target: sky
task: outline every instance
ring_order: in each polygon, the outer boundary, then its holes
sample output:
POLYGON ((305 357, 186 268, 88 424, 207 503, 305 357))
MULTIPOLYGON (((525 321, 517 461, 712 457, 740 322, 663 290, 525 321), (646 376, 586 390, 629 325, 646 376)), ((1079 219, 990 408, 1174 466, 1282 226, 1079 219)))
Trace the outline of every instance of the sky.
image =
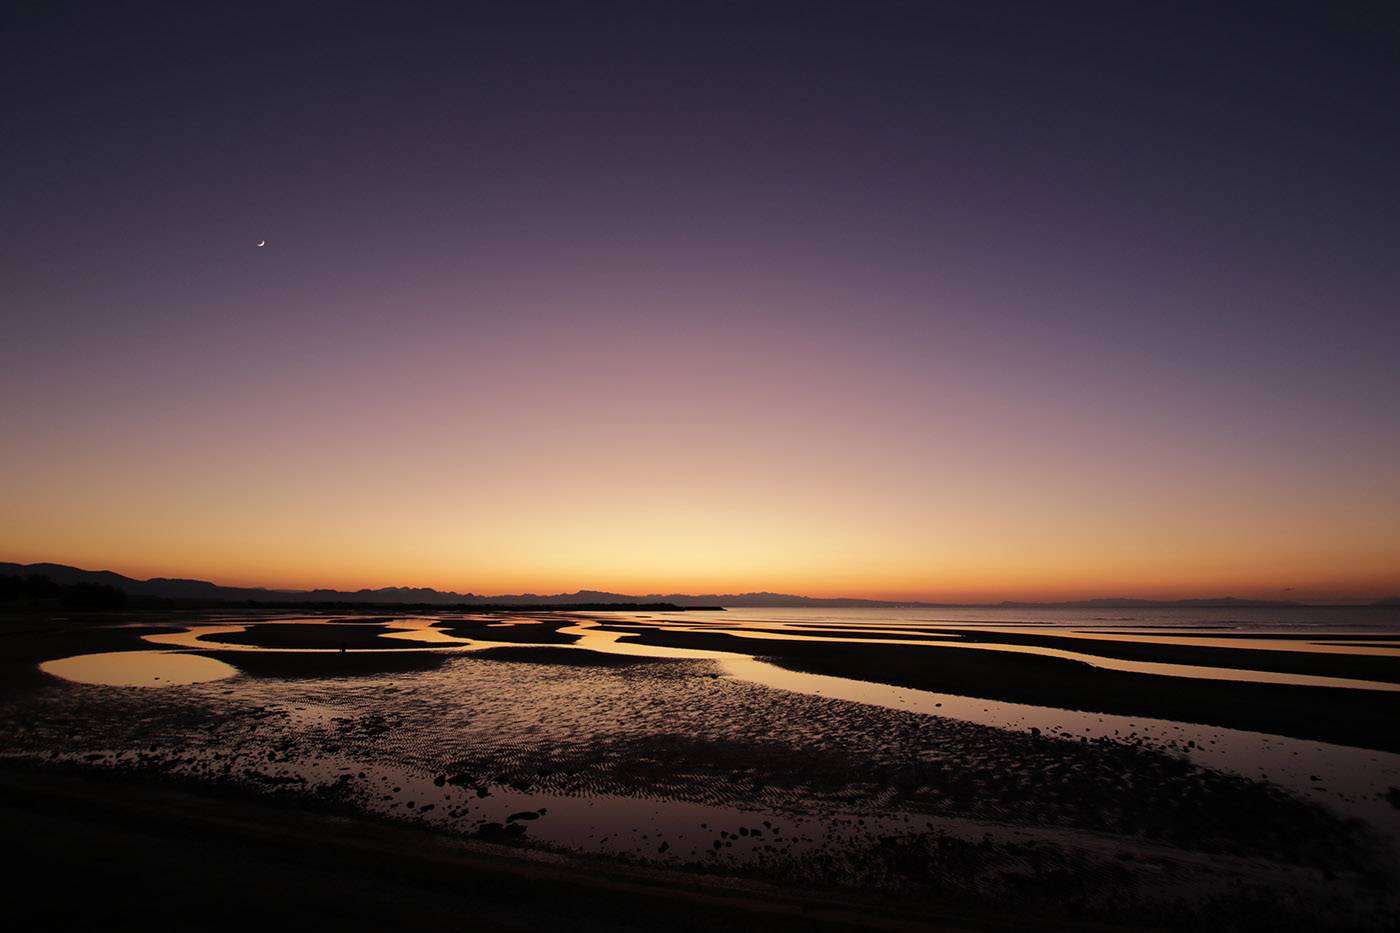
POLYGON ((1400 14, 1376 3, 518 3, 88 4, 5 3, 0 34, 5 119, 0 186, 0 559, 279 588, 425 586, 462 592, 789 593, 955 601, 1230 595, 1326 602, 1400 596, 1400 119, 1400 14))

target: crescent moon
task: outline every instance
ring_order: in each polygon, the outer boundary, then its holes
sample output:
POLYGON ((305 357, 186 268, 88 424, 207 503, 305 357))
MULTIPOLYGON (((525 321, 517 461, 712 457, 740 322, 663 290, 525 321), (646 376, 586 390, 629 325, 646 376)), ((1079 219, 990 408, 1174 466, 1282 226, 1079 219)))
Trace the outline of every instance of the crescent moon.
POLYGON ((258 242, 257 246, 262 248, 265 244, 265 240, 262 240, 258 242))

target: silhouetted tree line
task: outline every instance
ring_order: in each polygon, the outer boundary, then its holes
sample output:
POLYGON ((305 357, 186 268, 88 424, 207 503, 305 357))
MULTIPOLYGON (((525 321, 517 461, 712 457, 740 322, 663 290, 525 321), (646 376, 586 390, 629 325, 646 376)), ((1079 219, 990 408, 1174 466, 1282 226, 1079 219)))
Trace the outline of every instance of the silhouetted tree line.
POLYGON ((72 609, 95 610, 123 609, 127 604, 127 593, 113 586, 82 582, 71 584, 58 584, 43 575, 20 576, 0 574, 0 604, 10 608, 53 606, 72 609))

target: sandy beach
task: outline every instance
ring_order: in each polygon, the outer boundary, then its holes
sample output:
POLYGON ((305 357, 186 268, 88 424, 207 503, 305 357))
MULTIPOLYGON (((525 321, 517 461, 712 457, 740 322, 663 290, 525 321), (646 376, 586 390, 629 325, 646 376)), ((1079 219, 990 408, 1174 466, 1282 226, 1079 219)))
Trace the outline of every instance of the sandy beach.
MULTIPOLYGON (((154 831, 153 851, 181 851, 192 836, 207 850, 237 852, 228 871, 243 871, 268 898, 311 917, 329 890, 375 891, 363 912, 344 909, 349 926, 402 908, 425 923, 474 911, 503 928, 537 928, 605 890, 616 910, 591 916, 599 929, 643 928, 678 910, 698 927, 965 928, 1088 927, 1268 929, 1303 915, 1320 928, 1383 929, 1397 917, 1395 840, 1346 809, 1356 790, 1301 794, 1272 777, 1220 769, 1183 743, 1003 727, 771 687, 734 676, 709 652, 736 651, 791 669, 950 693, 1248 729, 1344 744, 1357 755, 1389 760, 1395 693, 1154 677, 1030 655, 959 648, 810 641, 671 630, 653 618, 558 614, 403 617, 372 615, 304 619, 176 614, 161 618, 9 619, 4 627, 2 728, 9 822, 21 838, 39 838, 56 819, 49 859, 77 849, 102 862, 100 840, 154 831), (167 658, 197 654, 230 665, 231 676, 189 684, 127 686, 72 682, 37 667, 61 658, 121 651, 167 658), (277 832, 302 819, 316 843, 299 848, 314 884, 273 884, 277 832), (607 652, 603 633, 658 650, 656 658, 607 652), (142 806, 164 814, 150 830, 142 806), (541 871, 552 894, 538 898, 541 871)), ((1385 658, 1321 655, 1308 674, 1389 676, 1385 658)), ((1179 650, 1159 645, 1153 658, 1182 661, 1179 650)), ((1303 667, 1302 656, 1274 659, 1276 667, 1303 667)), ((1372 805, 1394 810, 1378 784, 1372 805)))

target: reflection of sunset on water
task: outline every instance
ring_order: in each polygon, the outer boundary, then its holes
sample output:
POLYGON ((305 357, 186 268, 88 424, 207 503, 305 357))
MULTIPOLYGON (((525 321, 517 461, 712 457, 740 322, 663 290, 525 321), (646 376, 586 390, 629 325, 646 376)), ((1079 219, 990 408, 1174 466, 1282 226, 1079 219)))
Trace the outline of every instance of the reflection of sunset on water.
MULTIPOLYGON (((50 691, 9 710, 36 723, 64 724, 66 755, 91 767, 243 783, 454 833, 666 865, 703 864, 717 870, 778 872, 850 856, 877 865, 888 839, 912 847, 978 844, 993 862, 1029 843, 1043 848, 1030 872, 1094 871, 1106 833, 1116 853, 1166 861, 1190 885, 1264 884, 1263 829, 1276 823, 1295 827, 1268 845, 1355 859, 1367 844, 1347 840, 1339 818, 1359 819, 1389 840, 1400 832, 1385 790, 1400 778, 1400 754, 1175 721, 1013 703, 795 671, 748 655, 801 644, 839 657, 844 642, 883 651, 923 650, 912 638, 929 623, 896 616, 874 625, 885 638, 843 639, 820 634, 862 630, 861 612, 786 610, 769 614, 584 612, 297 615, 223 613, 205 624, 145 623, 129 636, 132 646, 157 644, 232 671, 226 679, 138 693, 162 698, 161 738, 150 739, 122 686, 50 691), (697 633, 731 638, 730 651, 664 644, 697 633), (1223 831, 1242 855, 1219 860, 1207 840, 1223 831), (91 719, 69 720, 69 704, 80 704, 91 719)), ((12 757, 48 741, 42 724, 6 750, 12 757)), ((169 655, 164 651, 119 652, 133 670, 169 655)), ((66 665, 111 660, 111 652, 44 665, 59 676, 66 665)), ((999 627, 1024 636, 1030 626, 999 627)))
POLYGON ((176 652, 130 651, 76 656, 42 663, 39 669, 54 676, 82 683, 115 686, 163 687, 194 684, 224 679, 239 674, 236 669, 215 659, 176 652))

